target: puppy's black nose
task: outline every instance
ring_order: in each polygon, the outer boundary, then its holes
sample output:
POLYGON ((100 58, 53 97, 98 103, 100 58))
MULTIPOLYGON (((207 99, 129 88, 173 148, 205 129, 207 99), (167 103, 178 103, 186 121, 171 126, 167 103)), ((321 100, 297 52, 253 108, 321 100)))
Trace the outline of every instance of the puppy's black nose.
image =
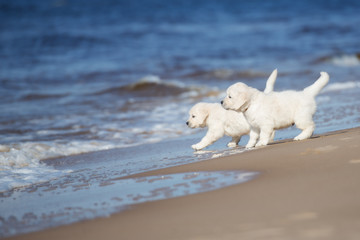
POLYGON ((186 125, 189 125, 189 122, 187 120, 186 125))
POLYGON ((223 104, 223 101, 221 101, 221 104, 223 104))

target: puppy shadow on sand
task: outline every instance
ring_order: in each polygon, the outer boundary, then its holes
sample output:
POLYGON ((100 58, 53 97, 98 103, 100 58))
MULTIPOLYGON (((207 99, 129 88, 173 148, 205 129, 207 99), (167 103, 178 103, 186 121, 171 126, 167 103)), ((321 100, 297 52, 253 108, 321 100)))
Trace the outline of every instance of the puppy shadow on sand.
MULTIPOLYGON (((250 133, 251 126, 245 118, 243 113, 238 111, 224 109, 219 103, 210 103, 200 102, 192 107, 189 112, 189 118, 186 123, 191 128, 208 128, 206 135, 197 143, 191 146, 195 150, 200 150, 214 143, 225 135, 229 136, 233 139, 226 145, 229 147, 236 147, 241 139, 242 136, 250 133)), ((273 90, 277 75, 277 70, 274 70, 268 79, 266 85, 264 92, 264 94, 270 94, 273 90)), ((272 132, 270 138, 274 139, 274 132, 272 132)))

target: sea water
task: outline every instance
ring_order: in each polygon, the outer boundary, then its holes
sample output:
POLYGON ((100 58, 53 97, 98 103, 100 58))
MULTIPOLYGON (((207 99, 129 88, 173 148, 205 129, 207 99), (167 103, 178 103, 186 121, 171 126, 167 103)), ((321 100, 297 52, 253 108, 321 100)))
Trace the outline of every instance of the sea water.
MULTIPOLYGON (((30 1, 22 0, 0 1, 0 193, 6 198, 24 189, 35 188, 40 184, 57 184, 70 178, 74 187, 93 178, 99 183, 117 177, 125 177, 135 173, 204 160, 245 150, 241 147, 228 151, 226 145, 230 138, 224 138, 201 152, 194 153, 190 147, 205 135, 206 129, 189 129, 185 123, 188 117, 188 110, 199 101, 220 102, 225 95, 226 88, 238 80, 263 91, 267 77, 277 67, 279 74, 275 86, 276 91, 291 89, 300 90, 313 83, 320 76, 319 71, 328 71, 331 81, 316 98, 318 106, 314 119, 316 125, 315 134, 360 126, 360 30, 359 1, 309 1, 290 2, 285 0, 275 1, 163 1, 159 0, 137 1, 30 1), (78 157, 78 154, 98 152, 97 157, 78 157), (121 149, 121 155, 111 154, 114 149, 121 149)), ((293 127, 276 132, 275 140, 293 138, 300 131, 293 127)), ((244 146, 248 138, 244 136, 239 145, 244 146)))
POLYGON ((11 198, 3 198, 0 203, 3 207, 1 214, 0 231, 2 236, 7 236, 52 227, 63 224, 67 224, 97 217, 108 217, 110 214, 121 211, 127 208, 131 205, 145 202, 171 198, 214 190, 249 181, 258 174, 253 172, 229 171, 220 171, 218 172, 194 172, 171 174, 166 175, 116 180, 110 182, 98 184, 83 184, 72 188, 68 185, 61 185, 44 184, 38 187, 35 191, 31 189, 15 192, 11 198), (19 207, 14 208, 14 205, 19 207))

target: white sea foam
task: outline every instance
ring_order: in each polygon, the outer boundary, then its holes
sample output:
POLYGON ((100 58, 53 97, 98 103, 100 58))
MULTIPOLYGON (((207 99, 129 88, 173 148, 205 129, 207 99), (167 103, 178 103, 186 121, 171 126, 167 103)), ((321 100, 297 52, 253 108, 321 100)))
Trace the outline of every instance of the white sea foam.
POLYGON ((182 88, 185 90, 188 86, 185 84, 179 81, 175 80, 165 80, 156 75, 148 75, 143 77, 136 82, 130 85, 131 86, 133 87, 138 85, 141 84, 146 84, 151 83, 160 85, 173 87, 182 88))
MULTIPOLYGON (((72 155, 110 149, 129 147, 149 143, 154 143, 165 139, 177 137, 183 135, 190 134, 192 131, 185 126, 185 116, 183 121, 179 120, 179 116, 184 115, 187 111, 187 107, 179 107, 175 104, 156 107, 151 113, 147 113, 147 118, 149 119, 149 123, 137 127, 122 129, 114 122, 106 124, 100 127, 93 127, 92 131, 96 132, 97 135, 106 140, 60 141, 29 142, 12 144, 0 145, 0 192, 8 191, 14 188, 21 187, 48 181, 66 174, 69 171, 59 171, 50 166, 45 165, 40 161, 46 159, 72 155), (178 114, 173 113, 175 108, 178 114)), ((40 134, 46 134, 45 130, 40 134)))
POLYGON ((74 141, 67 143, 45 142, 41 143, 35 142, 31 142, 15 144, 11 144, 6 146, 9 150, 6 152, 2 152, 0 156, 0 167, 4 167, 4 166, 17 168, 29 166, 35 163, 39 163, 39 161, 44 159, 81 153, 85 152, 101 150, 113 148, 114 146, 113 144, 105 142, 85 141, 74 141))
POLYGON ((329 92, 341 91, 344 90, 356 88, 360 88, 360 82, 358 81, 347 81, 349 82, 332 83, 326 86, 322 91, 322 93, 329 92))
POLYGON ((349 67, 356 66, 360 65, 360 60, 358 56, 356 55, 343 55, 341 56, 333 57, 331 60, 332 63, 339 66, 349 67))
POLYGON ((91 151, 102 150, 115 147, 109 143, 91 142, 72 142, 64 144, 51 142, 45 143, 35 143, 29 142, 27 143, 14 144, 6 146, 2 145, 2 149, 7 150, 0 153, 0 192, 8 191, 14 188, 26 186, 37 183, 45 182, 59 177, 72 171, 70 170, 57 170, 50 166, 45 165, 41 160, 54 157, 65 156, 91 151))
POLYGON ((148 75, 140 79, 138 83, 155 83, 159 84, 164 82, 159 78, 161 77, 154 75, 153 75, 148 75))

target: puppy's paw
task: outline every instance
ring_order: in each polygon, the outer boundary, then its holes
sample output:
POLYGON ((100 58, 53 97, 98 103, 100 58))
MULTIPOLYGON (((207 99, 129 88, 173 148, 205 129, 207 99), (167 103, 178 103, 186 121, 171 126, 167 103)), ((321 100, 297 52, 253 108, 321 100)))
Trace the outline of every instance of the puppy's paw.
POLYGON ((195 151, 202 150, 200 149, 205 148, 203 147, 198 144, 195 144, 191 146, 195 151))
POLYGON ((306 139, 306 137, 299 136, 301 137, 297 136, 292 140, 299 141, 306 139))
POLYGON ((254 146, 256 147, 260 147, 268 145, 267 144, 260 142, 259 142, 254 146))
POLYGON ((247 144, 246 147, 246 149, 250 149, 254 148, 254 144, 247 144))
POLYGON ((237 146, 238 145, 234 142, 230 142, 226 145, 230 148, 233 148, 237 146))

